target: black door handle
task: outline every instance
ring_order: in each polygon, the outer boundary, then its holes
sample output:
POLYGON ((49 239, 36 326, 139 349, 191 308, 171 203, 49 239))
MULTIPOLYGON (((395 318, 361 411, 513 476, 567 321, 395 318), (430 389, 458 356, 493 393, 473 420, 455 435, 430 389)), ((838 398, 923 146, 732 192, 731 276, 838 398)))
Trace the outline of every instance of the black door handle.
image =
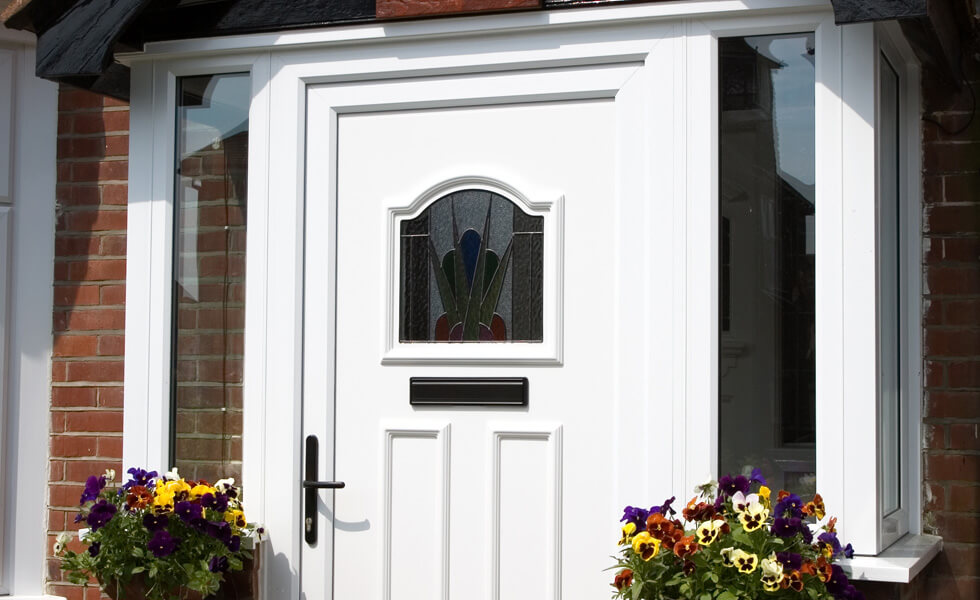
POLYGON ((305 541, 311 545, 315 545, 317 541, 318 520, 317 501, 317 489, 341 489, 345 487, 345 483, 341 481, 318 481, 318 439, 314 434, 306 437, 306 448, 305 477, 300 484, 304 491, 304 529, 305 541))
POLYGON ((345 487, 345 482, 339 481, 317 481, 303 480, 302 485, 303 488, 324 489, 341 489, 345 487))

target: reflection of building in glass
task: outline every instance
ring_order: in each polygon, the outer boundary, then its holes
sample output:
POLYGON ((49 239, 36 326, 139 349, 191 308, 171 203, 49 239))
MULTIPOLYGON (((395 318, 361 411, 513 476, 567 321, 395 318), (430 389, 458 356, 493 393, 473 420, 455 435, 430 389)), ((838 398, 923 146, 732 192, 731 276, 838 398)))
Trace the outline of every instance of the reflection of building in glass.
POLYGON ((815 149, 805 128, 814 126, 814 77, 812 61, 799 59, 808 56, 813 42, 806 34, 724 39, 720 41, 720 283, 720 472, 735 472, 750 464, 776 475, 773 485, 800 489, 800 483, 813 484, 815 431, 813 187, 783 169, 784 158, 789 157, 802 175, 812 173, 815 149), (799 94, 800 86, 807 85, 808 94, 799 94))

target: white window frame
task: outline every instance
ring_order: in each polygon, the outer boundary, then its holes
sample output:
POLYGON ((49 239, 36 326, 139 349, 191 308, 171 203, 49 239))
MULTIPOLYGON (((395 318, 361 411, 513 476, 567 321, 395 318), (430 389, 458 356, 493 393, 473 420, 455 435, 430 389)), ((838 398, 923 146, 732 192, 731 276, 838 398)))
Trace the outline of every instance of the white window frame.
POLYGON ((0 344, 0 545, 0 594, 7 600, 35 600, 43 598, 46 574, 48 457, 49 453, 52 333, 51 328, 55 224, 55 193, 57 85, 34 77, 35 57, 34 36, 0 27, 0 84, 12 93, 0 103, 0 161, 5 162, 0 171, 0 344))
MULTIPOLYGON (((268 157, 266 100, 269 63, 268 54, 249 53, 230 57, 208 57, 187 61, 158 61, 133 70, 131 82, 129 183, 127 265, 126 328, 123 461, 124 467, 137 466, 156 470, 169 469, 169 450, 171 387, 173 230, 174 215, 177 85, 179 77, 232 73, 249 73, 251 81, 249 164, 264 164, 268 157)), ((246 276, 247 307, 245 328, 250 332, 245 355, 262 362, 264 345, 255 318, 264 314, 261 304, 266 293, 264 264, 259 260, 248 260, 246 276)), ((264 387, 257 369, 246 372, 246 387, 257 392, 244 395, 245 430, 260 430, 262 404, 255 405, 255 394, 264 387)), ((261 196, 265 188, 262 169, 249 170, 249 196, 261 196)), ((267 247, 259 235, 248 235, 249 252, 264 255, 267 247)), ((249 498, 253 508, 260 498, 249 498)))
MULTIPOLYGON (((906 95, 908 260, 918 255, 918 183, 917 68, 894 28, 859 25, 836 27, 828 4, 817 0, 748 0, 736 4, 714 0, 648 4, 341 27, 319 30, 152 43, 141 53, 122 58, 133 67, 132 85, 124 464, 164 466, 169 432, 174 117, 178 76, 250 71, 253 94, 250 110, 248 252, 246 287, 244 478, 247 485, 263 488, 249 495, 250 513, 267 522, 287 545, 298 544, 291 521, 299 511, 266 511, 278 498, 272 482, 299 465, 302 382, 302 238, 303 161, 289 163, 280 156, 304 156, 295 132, 281 134, 275 125, 303 123, 304 106, 273 97, 277 90, 289 90, 288 98, 302 98, 305 83, 459 73, 466 69, 504 70, 538 65, 646 59, 653 45, 616 33, 637 23, 672 23, 674 62, 660 74, 674 79, 675 96, 658 100, 657 109, 671 112, 672 124, 659 132, 672 136, 669 151, 637 150, 674 166, 672 182, 644 183, 645 194, 670 210, 671 218, 656 225, 667 236, 642 248, 646 264, 657 265, 658 254, 679 247, 665 281, 649 281, 636 301, 618 306, 624 319, 633 314, 657 343, 645 349, 648 364, 624 361, 613 404, 621 439, 632 440, 629 454, 669 452, 664 462, 645 459, 646 475, 617 465, 621 491, 655 498, 688 492, 717 471, 718 443, 718 37, 814 31, 816 44, 817 342, 817 485, 831 512, 839 516, 842 538, 873 556, 884 548, 879 531, 877 483, 865 474, 877 471, 876 436, 867 436, 866 423, 877 419, 875 304, 875 68, 880 38, 900 49, 907 70, 906 95), (592 33, 587 56, 571 43, 527 56, 494 55, 438 57, 399 65, 397 49, 446 34, 502 32, 521 35, 592 33), (310 60, 311 52, 331 67, 317 76, 289 74, 292 64, 310 60), (652 308, 672 315, 672 326, 656 329, 645 313, 652 308), (275 444, 275 437, 292 431, 296 444, 275 444), (281 182, 270 191, 271 173, 281 182), (664 418, 674 425, 664 433, 664 418)), ((908 398, 918 398, 921 389, 915 305, 919 300, 917 269, 910 272, 908 398)), ((909 501, 908 532, 920 533, 917 463, 913 459, 905 485, 909 501)), ((857 577, 899 581, 917 567, 883 567, 875 558, 857 577)), ((908 456, 918 457, 918 402, 906 402, 908 456)), ((651 167, 628 160, 626 164, 648 173, 651 167)))

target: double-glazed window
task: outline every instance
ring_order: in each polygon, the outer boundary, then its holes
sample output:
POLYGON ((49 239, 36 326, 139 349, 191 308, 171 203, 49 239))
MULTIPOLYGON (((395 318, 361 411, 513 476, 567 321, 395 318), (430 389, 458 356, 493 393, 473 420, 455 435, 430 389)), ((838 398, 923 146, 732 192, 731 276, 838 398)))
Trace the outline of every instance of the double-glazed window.
POLYGON ((819 189, 817 145, 817 46, 813 33, 718 38, 719 175, 718 205, 718 353, 719 472, 723 474, 761 468, 773 487, 809 495, 822 490, 817 457, 835 455, 844 460, 821 469, 836 476, 849 463, 865 468, 873 496, 858 500, 858 489, 845 490, 848 506, 867 505, 847 514, 876 516, 877 526, 860 530, 861 553, 874 554, 909 531, 908 393, 916 367, 909 355, 909 338, 915 331, 908 300, 916 273, 904 254, 910 239, 907 180, 902 167, 906 154, 902 73, 882 47, 874 66, 875 78, 866 80, 867 112, 858 123, 874 127, 872 136, 858 138, 874 147, 876 174, 865 194, 851 194, 852 207, 819 189), (869 436, 846 451, 820 452, 821 445, 840 444, 839 429, 817 415, 841 407, 851 430, 863 427, 869 436), (817 298, 837 285, 856 298, 858 289, 874 290, 854 304, 825 301, 818 310, 817 298), (839 231, 820 230, 821 211, 828 210, 817 198, 837 204, 845 226, 839 231), (818 377, 818 361, 844 372, 844 387, 818 377), (839 271, 818 269, 819 262, 835 260, 831 243, 846 248, 839 271), (847 231, 857 233, 863 256, 847 256, 847 231), (872 317, 861 331, 848 331, 846 323, 860 313, 872 317), (842 326, 842 330, 822 338, 843 340, 843 346, 820 345, 821 331, 842 326), (847 381, 870 381, 860 392, 847 388, 847 381), (856 424, 865 414, 875 420, 856 424))
POLYGON ((172 357, 170 462, 188 479, 241 478, 242 442, 242 405, 247 187, 246 182, 249 123, 250 79, 248 73, 183 77, 178 80, 177 125, 177 170, 175 184, 172 357))
POLYGON ((815 267, 814 218, 816 207, 814 121, 814 38, 812 34, 721 38, 719 42, 720 79, 719 162, 722 274, 719 404, 720 442, 719 471, 739 472, 744 467, 759 467, 772 478, 771 485, 812 495, 815 490, 815 267))

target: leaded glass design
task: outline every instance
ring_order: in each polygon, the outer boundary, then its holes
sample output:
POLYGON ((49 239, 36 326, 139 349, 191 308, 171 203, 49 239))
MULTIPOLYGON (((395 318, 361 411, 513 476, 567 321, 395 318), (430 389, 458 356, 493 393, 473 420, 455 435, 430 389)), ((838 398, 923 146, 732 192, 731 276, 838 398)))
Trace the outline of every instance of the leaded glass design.
POLYGON ((543 338, 543 217, 529 215, 504 196, 487 190, 467 189, 447 194, 430 204, 418 217, 401 222, 400 303, 400 341, 405 342, 541 342, 543 338))

